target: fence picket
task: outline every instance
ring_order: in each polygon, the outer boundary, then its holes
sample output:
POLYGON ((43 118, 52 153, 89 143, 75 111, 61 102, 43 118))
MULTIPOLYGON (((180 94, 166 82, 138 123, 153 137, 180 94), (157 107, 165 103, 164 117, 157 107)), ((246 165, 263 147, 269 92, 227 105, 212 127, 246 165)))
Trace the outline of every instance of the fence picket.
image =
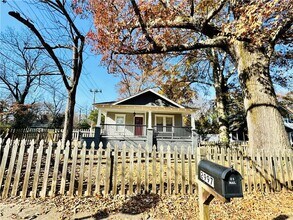
POLYGON ((130 149, 130 160, 129 175, 129 195, 133 195, 133 185, 134 177, 133 179, 134 169, 134 148, 131 144, 130 149))
POLYGON ((117 174, 118 166, 118 148, 117 143, 114 148, 114 157, 113 172, 113 195, 117 195, 117 178, 118 172, 117 174))
POLYGON ((248 154, 246 157, 246 165, 247 177, 248 191, 249 192, 253 191, 251 189, 251 181, 250 166, 250 157, 248 154))
POLYGON ((100 195, 101 191, 100 193, 100 188, 101 178, 100 180, 101 175, 101 171, 102 155, 102 148, 103 146, 102 141, 99 145, 99 147, 97 153, 98 157, 97 168, 97 173, 95 181, 95 195, 100 195))
POLYGON ((153 146, 152 151, 152 193, 156 194, 156 146, 153 146))
POLYGON ((72 197, 74 195, 75 181, 76 181, 75 178, 76 171, 77 159, 78 150, 78 146, 77 142, 73 142, 74 146, 72 153, 72 165, 71 169, 70 182, 68 195, 72 197))
POLYGON ((287 155, 287 151, 283 151, 283 153, 285 164, 286 174, 288 186, 289 189, 292 189, 292 184, 291 179, 293 175, 293 172, 291 176, 290 173, 290 172, 288 160, 290 160, 290 156, 289 158, 290 152, 289 150, 287 155))
POLYGON ((279 149, 278 151, 279 160, 280 168, 280 176, 281 188, 287 187, 286 186, 286 184, 284 172, 284 168, 283 159, 284 159, 281 151, 279 149))
POLYGON ((7 161, 9 151, 10 147, 10 146, 12 143, 12 142, 9 138, 6 143, 6 145, 4 149, 3 156, 1 161, 0 174, 0 189, 1 191, 2 184, 4 177, 5 169, 7 161))
POLYGON ((244 158, 243 151, 241 150, 240 150, 239 154, 240 153, 239 157, 240 163, 240 172, 243 178, 242 183, 242 188, 244 192, 245 188, 245 182, 247 178, 245 178, 245 174, 244 171, 245 173, 244 169, 245 171, 244 166, 244 158))
POLYGON ((163 174, 164 158, 163 147, 161 144, 160 149, 159 155, 160 165, 160 175, 159 173, 160 177, 160 194, 161 196, 164 192, 164 183, 163 174))
POLYGON ((179 177, 178 172, 178 150, 177 146, 175 146, 174 151, 174 172, 175 176, 174 185, 175 194, 178 194, 179 193, 178 184, 178 175, 179 177))
POLYGON ((259 182, 259 188, 262 192, 264 188, 263 183, 263 179, 262 177, 263 173, 261 169, 262 167, 262 161, 261 154, 260 150, 257 150, 256 159, 257 157, 257 166, 259 182))
POLYGON ((21 198, 26 198, 28 188, 30 173, 31 169, 34 150, 34 141, 33 139, 30 143, 30 147, 28 151, 28 158, 27 162, 26 171, 23 183, 23 186, 21 194, 21 198))
POLYGON ((185 179, 186 181, 185 172, 185 157, 184 148, 185 147, 181 146, 181 171, 182 175, 181 178, 182 176, 181 181, 181 194, 185 194, 186 193, 185 190, 185 179))
POLYGON ((57 144, 57 147, 54 152, 55 156, 54 166, 53 171, 53 175, 51 188, 50 195, 52 197, 54 197, 56 193, 57 180, 59 167, 60 156, 61 146, 62 144, 60 140, 57 144))
POLYGON ((66 145, 64 152, 63 166, 62 171, 62 176, 60 190, 60 194, 63 195, 65 194, 65 190, 67 175, 68 162, 69 152, 69 147, 70 149, 69 141, 66 145))
POLYGON ((80 166, 79 178, 78 183, 78 196, 81 197, 82 195, 83 189, 84 173, 85 164, 86 150, 86 142, 83 142, 83 144, 82 148, 80 152, 81 159, 80 166))
POLYGON ((145 184, 145 190, 144 188, 145 193, 149 193, 149 148, 146 144, 145 155, 145 182, 144 180, 145 184))
POLYGON ((192 175, 193 177, 192 172, 192 166, 191 155, 191 151, 189 146, 188 149, 188 168, 189 180, 189 184, 188 193, 191 194, 192 194, 192 185, 193 187, 192 180, 192 175))
POLYGON ((14 197, 17 195, 17 191, 20 178, 22 167, 23 158, 25 149, 25 140, 22 140, 20 144, 20 149, 19 151, 17 163, 15 176, 12 189, 11 196, 14 197))
POLYGON ((272 151, 269 151, 269 160, 270 168, 270 172, 272 187, 271 187, 273 190, 274 191, 277 189, 276 176, 274 161, 274 159, 273 155, 274 155, 272 151))
POLYGON ((172 194, 171 189, 171 150, 169 145, 167 148, 167 156, 166 154, 167 158, 167 192, 170 196, 171 192, 172 194))
POLYGON ((48 179, 50 164, 51 161, 52 147, 53 144, 52 141, 50 141, 48 147, 48 149, 46 151, 47 157, 46 155, 45 171, 44 169, 43 181, 41 193, 41 197, 44 198, 45 198, 47 189, 48 179))
POLYGON ((95 144, 93 141, 91 144, 91 147, 89 151, 89 167, 88 172, 87 187, 85 195, 87 196, 91 196, 92 194, 92 173, 93 169, 94 153, 95 144))
POLYGON ((141 194, 141 177, 142 173, 141 160, 141 146, 139 143, 137 150, 137 188, 136 192, 137 194, 141 194))
POLYGON ((38 149, 37 148, 37 152, 38 156, 37 157, 36 168, 34 176, 32 191, 32 195, 31 193, 32 198, 36 198, 37 194, 37 191, 39 180, 40 171, 42 158, 43 152, 44 140, 41 140, 40 143, 40 145, 38 149))
POLYGON ((2 196, 3 199, 7 198, 11 181, 13 172, 14 164, 15 164, 15 160, 19 144, 19 140, 17 138, 13 143, 12 153, 11 154, 10 161, 9 165, 6 179, 2 196))
POLYGON ((106 160, 106 166, 105 170, 106 168, 105 175, 105 181, 104 194, 106 197, 109 193, 110 189, 110 177, 111 161, 111 146, 108 142, 107 147, 105 152, 106 160))
POLYGON ((126 145, 123 145, 122 150, 122 164, 121 173, 122 171, 121 176, 121 194, 124 195, 125 195, 125 177, 126 161, 126 145))

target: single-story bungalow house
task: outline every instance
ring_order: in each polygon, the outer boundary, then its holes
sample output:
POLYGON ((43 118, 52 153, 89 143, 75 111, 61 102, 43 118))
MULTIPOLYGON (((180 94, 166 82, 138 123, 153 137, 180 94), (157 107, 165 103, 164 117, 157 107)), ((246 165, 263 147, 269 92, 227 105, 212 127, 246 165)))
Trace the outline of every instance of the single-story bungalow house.
POLYGON ((143 147, 147 146, 150 147, 154 145, 159 146, 169 146, 174 147, 175 145, 179 147, 183 146, 197 146, 198 140, 198 136, 195 132, 194 118, 196 109, 185 107, 167 98, 151 89, 148 89, 130 97, 117 101, 109 102, 95 103, 94 105, 99 111, 96 130, 98 128, 98 141, 103 143, 105 147, 109 142, 112 146, 116 144, 120 146, 124 144, 136 146, 140 143, 143 147), (185 118, 190 118, 191 123, 188 127, 185 123, 185 118))

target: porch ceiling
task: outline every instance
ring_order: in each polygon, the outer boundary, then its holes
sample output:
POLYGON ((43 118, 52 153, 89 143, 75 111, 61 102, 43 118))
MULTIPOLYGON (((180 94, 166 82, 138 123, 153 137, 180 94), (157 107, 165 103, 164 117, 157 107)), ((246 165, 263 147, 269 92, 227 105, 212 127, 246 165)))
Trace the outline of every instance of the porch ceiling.
POLYGON ((117 112, 131 112, 133 113, 134 111, 139 112, 147 112, 149 111, 159 113, 180 113, 189 114, 194 113, 199 109, 195 108, 176 108, 172 107, 152 106, 144 106, 124 105, 115 105, 115 106, 108 104, 96 104, 95 107, 102 110, 102 112, 110 112, 108 111, 117 112))

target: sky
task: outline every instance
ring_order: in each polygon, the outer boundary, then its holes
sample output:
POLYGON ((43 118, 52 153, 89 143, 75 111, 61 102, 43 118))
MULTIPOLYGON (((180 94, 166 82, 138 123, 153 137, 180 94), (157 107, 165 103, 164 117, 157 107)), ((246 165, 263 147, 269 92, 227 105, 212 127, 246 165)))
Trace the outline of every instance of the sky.
MULTIPOLYGON (((114 76, 107 73, 106 67, 101 66, 100 63, 101 56, 96 55, 91 52, 88 46, 86 53, 88 56, 85 61, 83 67, 83 71, 78 85, 76 103, 76 111, 82 110, 83 114, 90 109, 93 102, 93 93, 90 92, 91 89, 97 89, 103 91, 100 93, 96 93, 95 101, 98 102, 112 101, 118 99, 118 94, 115 88, 116 82, 118 84, 119 78, 114 76)), ((21 28, 26 28, 24 25, 12 17, 8 15, 9 10, 10 11, 22 10, 23 12, 30 11, 24 3, 23 5, 21 0, 15 0, 16 4, 9 4, 0 2, 0 30, 3 31, 8 27, 11 27, 17 30, 21 30, 21 28), (11 8, 12 5, 15 8, 11 8)))

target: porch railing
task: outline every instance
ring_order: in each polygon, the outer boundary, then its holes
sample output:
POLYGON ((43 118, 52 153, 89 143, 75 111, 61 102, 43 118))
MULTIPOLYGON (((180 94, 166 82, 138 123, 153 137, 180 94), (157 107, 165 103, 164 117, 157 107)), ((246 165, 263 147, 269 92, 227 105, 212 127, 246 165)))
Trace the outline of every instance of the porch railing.
POLYGON ((158 138, 166 139, 170 139, 191 138, 191 127, 184 127, 166 126, 155 126, 154 129, 155 136, 158 138))
POLYGON ((146 136, 146 125, 129 125, 123 124, 119 125, 115 124, 102 124, 101 127, 101 134, 107 136, 146 136))

